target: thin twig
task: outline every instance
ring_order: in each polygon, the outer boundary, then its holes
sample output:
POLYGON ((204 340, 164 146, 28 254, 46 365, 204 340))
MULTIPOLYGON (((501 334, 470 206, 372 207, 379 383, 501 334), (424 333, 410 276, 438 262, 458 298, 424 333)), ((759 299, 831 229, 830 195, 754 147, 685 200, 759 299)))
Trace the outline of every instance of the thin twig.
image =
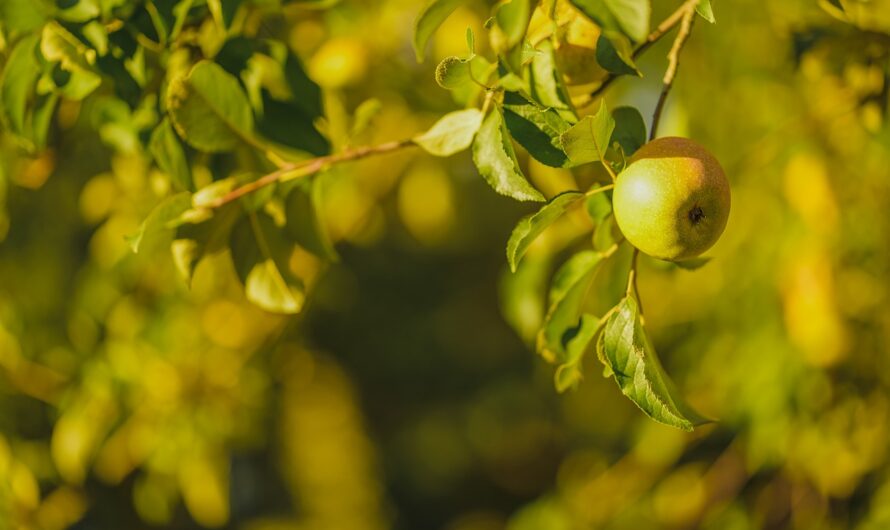
POLYGON ((665 103, 673 84, 679 65, 679 56, 683 47, 690 35, 695 15, 695 2, 687 11, 682 18, 681 25, 668 56, 669 63, 663 78, 663 87, 654 111, 649 138, 650 141, 656 137, 658 127, 665 103))
POLYGON ((639 253, 639 249, 634 248, 631 262, 631 266, 628 279, 627 294, 629 297, 632 292, 635 296, 637 302, 639 314, 643 315, 643 308, 637 284, 637 265, 639 253))
MULTIPOLYGON (((675 11, 661 22, 632 53, 632 58, 636 59, 658 41, 681 21, 687 13, 693 12, 699 1, 700 0, 687 0, 675 11)), ((619 76, 615 74, 609 74, 598 87, 589 94, 587 99, 576 106, 583 107, 590 103, 599 95, 607 89, 619 76)))
POLYGON ((323 170, 335 164, 361 159, 370 156, 392 152, 416 144, 410 140, 395 141, 373 146, 363 146, 339 153, 299 162, 288 164, 273 172, 265 175, 251 182, 234 189, 225 195, 205 205, 205 208, 213 209, 221 207, 255 191, 277 182, 283 182, 311 175, 323 170))

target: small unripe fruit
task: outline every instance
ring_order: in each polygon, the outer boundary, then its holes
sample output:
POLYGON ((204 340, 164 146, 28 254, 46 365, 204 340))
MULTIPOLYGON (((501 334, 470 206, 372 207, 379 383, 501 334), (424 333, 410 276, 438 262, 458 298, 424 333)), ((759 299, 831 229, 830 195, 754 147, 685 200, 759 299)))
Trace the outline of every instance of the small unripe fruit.
POLYGON ((686 138, 664 137, 651 141, 636 152, 625 169, 618 176, 613 194, 613 208, 616 221, 623 234, 632 245, 650 256, 671 261, 679 261, 695 257, 707 250, 718 240, 726 225, 730 208, 730 187, 724 172, 715 157, 699 144, 686 138))

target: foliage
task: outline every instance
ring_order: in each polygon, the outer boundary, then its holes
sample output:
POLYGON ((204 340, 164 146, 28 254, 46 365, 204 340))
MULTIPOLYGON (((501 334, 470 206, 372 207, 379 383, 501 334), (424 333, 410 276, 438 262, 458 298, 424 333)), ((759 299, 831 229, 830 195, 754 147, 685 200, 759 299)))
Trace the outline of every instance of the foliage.
POLYGON ((534 528, 697 526, 709 528, 779 526, 788 518, 798 527, 882 527, 886 522, 886 369, 861 353, 882 352, 887 239, 881 213, 887 156, 888 24, 882 2, 837 1, 763 6, 698 1, 661 5, 644 0, 362 2, 250 0, 0 0, 0 410, 0 528, 136 527, 365 528, 436 526, 534 528), (647 139, 667 130, 706 139, 721 156, 742 199, 716 257, 671 264, 637 256, 618 232, 611 208, 612 182, 647 139), (556 369, 544 372, 545 391, 530 361, 509 361, 522 346, 483 310, 494 302, 492 271, 500 266, 503 318, 556 369), (574 20, 598 28, 584 68, 603 73, 578 86, 562 70, 574 20), (483 483, 495 493, 468 491, 504 514, 473 513, 450 521, 432 505, 464 506, 435 488, 460 491, 462 481, 483 483), (691 436, 635 420, 635 409, 589 375, 594 354, 601 372, 648 417, 687 432, 709 421, 683 398, 721 420, 691 436), (743 50, 737 44, 745 29, 764 38, 743 50), (680 58, 695 16, 718 25, 700 24, 680 58), (679 66, 678 95, 663 106, 679 66), (448 305, 428 310, 433 296, 448 297, 448 305))

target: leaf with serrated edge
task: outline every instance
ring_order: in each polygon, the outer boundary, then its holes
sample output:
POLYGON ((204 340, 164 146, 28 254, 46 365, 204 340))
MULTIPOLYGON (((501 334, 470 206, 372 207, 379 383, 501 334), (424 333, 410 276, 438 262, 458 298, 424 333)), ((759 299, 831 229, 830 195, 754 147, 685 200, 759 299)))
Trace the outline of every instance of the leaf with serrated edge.
POLYGON ((492 188, 499 193, 521 201, 544 201, 543 195, 528 182, 521 171, 500 110, 494 108, 485 119, 473 143, 473 160, 480 173, 492 188))
POLYGON ((482 124, 483 114, 477 109, 465 109, 467 110, 455 111, 447 114, 437 121, 428 131, 415 137, 413 141, 418 145, 431 154, 444 157, 449 156, 466 149, 472 144, 474 137, 482 124))
POLYGON ((612 133, 615 127, 615 122, 607 108, 603 100, 596 114, 586 116, 561 136, 561 142, 565 152, 574 165, 579 165, 596 161, 606 164, 605 156, 612 133))
POLYGON ((538 211, 521 219, 512 232, 506 248, 507 258, 511 271, 515 272, 519 261, 523 256, 533 241, 549 226, 555 221, 575 202, 584 197, 583 193, 575 191, 568 191, 554 197, 538 211))
POLYGON ((684 402, 662 367, 641 322, 635 295, 631 294, 620 302, 606 324, 601 340, 604 358, 610 368, 621 391, 653 420, 691 432, 694 427, 711 421, 699 414, 684 402))

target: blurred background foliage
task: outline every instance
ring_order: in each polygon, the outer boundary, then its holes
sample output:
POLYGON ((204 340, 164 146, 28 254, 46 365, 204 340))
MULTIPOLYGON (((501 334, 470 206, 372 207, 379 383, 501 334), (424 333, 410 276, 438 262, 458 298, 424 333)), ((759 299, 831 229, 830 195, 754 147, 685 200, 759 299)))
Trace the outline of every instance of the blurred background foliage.
MULTIPOLYGON (((734 189, 729 225, 708 266, 691 273, 651 260, 641 261, 639 285, 651 334, 665 364, 694 405, 720 422, 688 434, 654 423, 639 412, 591 362, 577 391, 557 395, 551 369, 529 347, 543 313, 543 293, 553 253, 577 220, 569 217, 538 240, 514 277, 506 269, 503 246, 516 220, 533 209, 490 192, 465 154, 443 161, 412 150, 337 167, 326 173, 319 211, 341 258, 329 266, 299 248, 289 263, 313 291, 299 317, 272 315, 250 304, 224 252, 202 260, 187 286, 162 243, 132 254, 126 241, 170 186, 142 149, 143 123, 155 123, 151 108, 122 106, 98 93, 84 100, 62 93, 45 151, 2 134, 0 150, 0 529, 223 528, 254 530, 323 529, 571 530, 585 528, 890 529, 890 306, 888 302, 890 169, 890 2, 715 1, 716 25, 696 24, 659 133, 689 136, 709 147, 722 162, 734 189)), ((415 135, 457 104, 433 80, 436 61, 466 52, 466 27, 483 36, 488 7, 474 2, 458 8, 432 40, 427 63, 416 63, 409 30, 420 7, 410 0, 275 3, 259 1, 255 22, 302 60, 310 77, 322 87, 328 139, 336 146, 374 144, 415 135)), ((659 43, 639 61, 643 79, 619 79, 604 96, 611 107, 631 103, 648 116, 657 98, 670 40, 659 43)), ((573 186, 577 175, 523 158, 529 178, 548 197, 573 186)), ((7 23, 21 3, 0 0, 1 53, 7 62, 16 36, 7 23)), ((211 29, 196 28, 196 46, 218 46, 211 29)), ((656 1, 653 22, 677 7, 656 1)))

